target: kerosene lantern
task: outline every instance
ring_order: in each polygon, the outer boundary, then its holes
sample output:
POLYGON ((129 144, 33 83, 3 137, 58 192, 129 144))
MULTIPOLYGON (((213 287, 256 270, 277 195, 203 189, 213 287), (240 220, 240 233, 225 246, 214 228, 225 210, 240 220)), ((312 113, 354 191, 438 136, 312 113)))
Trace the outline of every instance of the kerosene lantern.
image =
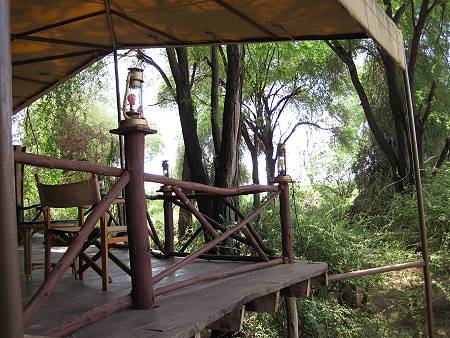
POLYGON ((277 151, 277 164, 278 174, 274 179, 274 183, 280 183, 285 182, 290 183, 292 182, 292 178, 288 175, 287 176, 286 157, 286 148, 284 143, 280 143, 282 144, 278 144, 277 151))
POLYGON ((162 162, 163 174, 164 176, 169 177, 169 165, 168 160, 163 160, 162 162))
POLYGON ((285 176, 287 175, 286 164, 286 151, 285 144, 278 144, 277 151, 277 162, 278 176, 285 176))
POLYGON ((147 122, 144 117, 143 110, 143 70, 138 68, 128 68, 129 72, 127 77, 125 93, 123 103, 123 115, 125 119, 122 122, 122 124, 130 125, 134 125, 138 124, 147 126, 147 122))

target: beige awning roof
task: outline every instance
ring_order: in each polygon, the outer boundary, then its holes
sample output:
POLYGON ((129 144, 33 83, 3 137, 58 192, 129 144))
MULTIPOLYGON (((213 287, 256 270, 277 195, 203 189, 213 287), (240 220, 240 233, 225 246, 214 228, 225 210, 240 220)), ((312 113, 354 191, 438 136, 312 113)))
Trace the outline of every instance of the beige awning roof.
MULTIPOLYGON (((372 37, 392 56, 401 67, 405 67, 402 34, 374 0, 146 0, 110 0, 111 18, 117 48, 184 46, 224 43, 318 39, 339 39, 372 37)), ((53 88, 112 51, 112 39, 104 1, 70 0, 11 0, 11 29, 13 69, 13 104, 15 112, 25 107, 53 88)))

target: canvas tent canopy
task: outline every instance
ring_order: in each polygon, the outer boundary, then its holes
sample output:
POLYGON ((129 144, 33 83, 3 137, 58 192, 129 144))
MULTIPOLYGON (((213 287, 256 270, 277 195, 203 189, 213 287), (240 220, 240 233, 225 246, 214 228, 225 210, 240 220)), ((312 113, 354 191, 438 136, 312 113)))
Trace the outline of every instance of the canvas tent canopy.
POLYGON ((380 8, 376 0, 172 0, 112 0, 108 1, 68 0, 53 1, 49 0, 11 0, 11 31, 13 94, 13 111, 17 112, 89 65, 117 49, 144 47, 186 46, 208 44, 223 44, 241 42, 265 42, 314 39, 372 38, 380 44, 401 67, 405 68, 402 33, 380 8))

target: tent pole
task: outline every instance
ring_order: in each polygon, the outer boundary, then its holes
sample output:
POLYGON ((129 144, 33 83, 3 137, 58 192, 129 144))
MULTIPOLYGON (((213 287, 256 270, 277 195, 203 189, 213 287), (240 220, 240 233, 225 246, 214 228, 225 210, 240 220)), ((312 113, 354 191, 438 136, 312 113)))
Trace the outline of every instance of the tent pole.
MULTIPOLYGON (((118 66, 118 62, 117 49, 114 49, 114 61, 115 75, 116 95, 117 113, 117 117, 118 125, 120 124, 121 118, 121 109, 120 94, 119 75, 118 66)), ((123 141, 123 136, 119 134, 119 141, 120 163, 120 168, 122 169, 124 168, 123 141)))
MULTIPOLYGON (((112 19, 110 4, 109 0, 104 0, 105 9, 108 22, 108 26, 111 38, 111 43, 113 51, 114 65, 115 80, 116 92, 117 119, 118 127, 121 120, 121 108, 120 87, 119 78, 118 63, 118 59, 116 37, 114 27, 112 19)), ((120 164, 121 169, 125 168, 124 167, 123 144, 123 135, 118 135, 119 139, 120 164)))
POLYGON ((23 337, 22 303, 21 296, 21 286, 19 270, 19 261, 17 243, 17 231, 15 199, 13 150, 11 140, 12 89, 10 35, 9 14, 10 16, 9 0, 0 0, 0 7, 0 122, 0 204, 1 208, 0 227, 1 231, 0 242, 0 270, 2 274, 0 281, 0 337, 23 337))
MULTIPOLYGON (((426 229, 423 194, 421 181, 419 160, 416 135, 414 112, 408 70, 407 65, 403 72, 403 76, 408 114, 413 161, 415 180, 415 185, 417 197, 417 202, 419 218, 420 232, 421 248, 424 264, 423 268, 425 291, 425 297, 427 314, 428 336, 432 338, 434 337, 434 320, 432 304, 432 283, 429 265, 429 256, 428 243, 426 229)), ((405 64, 408 65, 408 64, 405 60, 405 64)))

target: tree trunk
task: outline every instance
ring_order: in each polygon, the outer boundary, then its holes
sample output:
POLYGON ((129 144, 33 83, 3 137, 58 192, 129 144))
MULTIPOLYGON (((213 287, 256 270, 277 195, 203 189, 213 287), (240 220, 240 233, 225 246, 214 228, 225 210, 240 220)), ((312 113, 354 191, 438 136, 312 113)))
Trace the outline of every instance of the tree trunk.
POLYGON ((395 63, 391 57, 384 53, 382 56, 385 67, 387 86, 388 87, 389 107, 394 124, 397 149, 397 156, 398 160, 396 184, 398 191, 402 191, 404 187, 404 182, 407 182, 408 178, 408 168, 411 168, 410 164, 411 160, 410 151, 410 145, 408 135, 408 126, 406 120, 406 112, 405 110, 403 96, 399 87, 395 63))
POLYGON ((265 155, 266 164, 266 168, 267 182, 269 184, 274 181, 275 173, 275 171, 276 159, 272 157, 273 151, 272 149, 272 153, 267 152, 265 155))
MULTIPOLYGON (((178 236, 180 241, 185 235, 187 229, 191 229, 192 227, 192 214, 181 207, 179 210, 178 227, 178 236)), ((185 152, 183 156, 182 181, 190 181, 189 168, 188 162, 185 152)), ((183 193, 188 194, 186 193, 191 193, 191 191, 189 191, 183 190, 183 193)))
POLYGON ((212 45, 211 50, 211 59, 210 63, 211 73, 211 88, 210 92, 211 108, 211 126, 215 157, 214 161, 217 165, 217 157, 220 152, 220 143, 221 145, 220 130, 218 124, 219 97, 219 72, 217 56, 217 47, 212 45))
MULTIPOLYGON (((255 134, 252 141, 247 129, 247 126, 243 122, 241 129, 243 137, 251 156, 252 164, 252 184, 260 184, 259 177, 258 155, 259 151, 259 142, 255 134)), ((253 210, 260 206, 260 194, 253 194, 253 210)))
MULTIPOLYGON (((227 72, 226 89, 224 106, 222 132, 220 150, 218 160, 218 166, 215 175, 215 180, 214 185, 220 187, 232 187, 237 183, 239 161, 238 160, 238 154, 240 138, 241 95, 243 75, 243 49, 242 45, 227 46, 227 72)), ((234 220, 234 216, 230 218, 223 210, 220 213, 224 220, 234 220)))

